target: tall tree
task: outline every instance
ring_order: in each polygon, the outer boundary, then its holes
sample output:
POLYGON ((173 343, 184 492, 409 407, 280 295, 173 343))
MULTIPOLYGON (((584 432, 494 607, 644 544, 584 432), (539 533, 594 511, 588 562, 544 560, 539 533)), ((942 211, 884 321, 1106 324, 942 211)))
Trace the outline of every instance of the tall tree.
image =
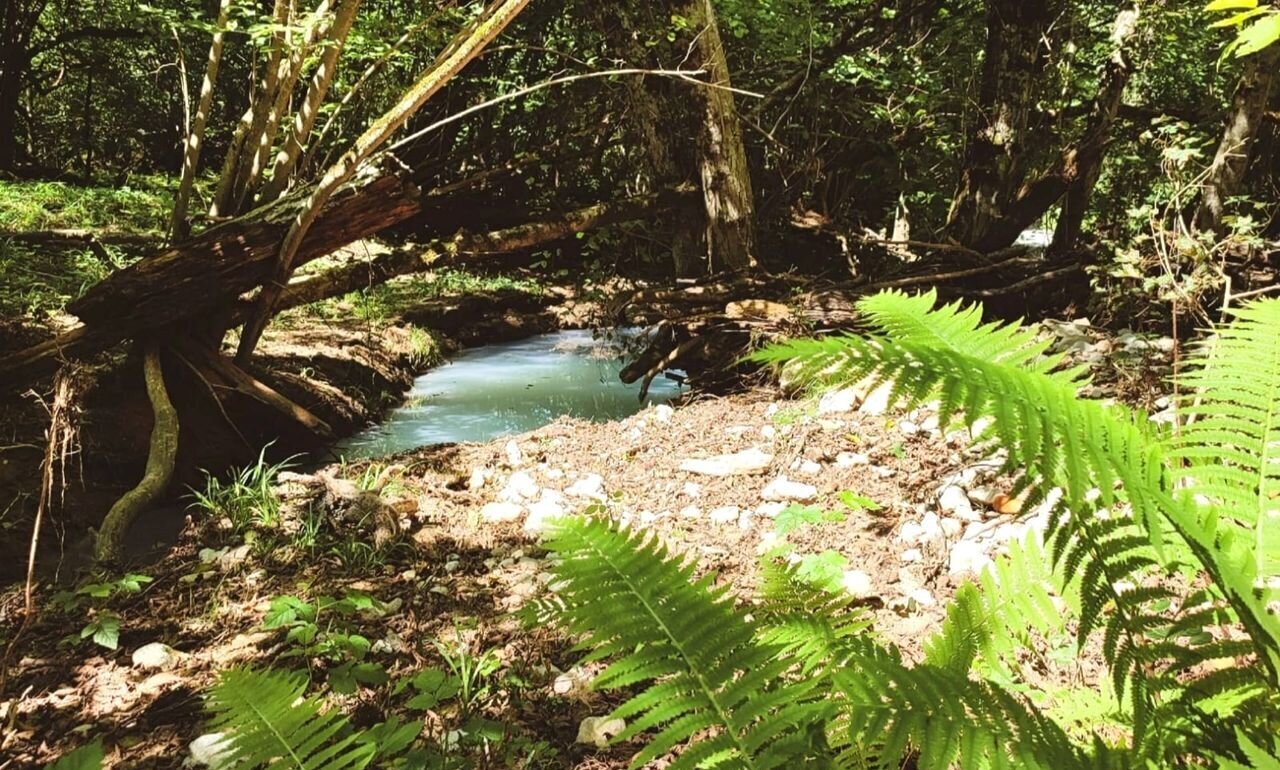
POLYGON ((1234 93, 1223 132, 1213 162, 1203 185, 1201 203, 1196 215, 1196 224, 1203 230, 1222 233, 1224 226, 1224 217, 1228 200, 1241 193, 1252 155, 1256 138, 1267 109, 1275 79, 1275 68, 1280 62, 1280 44, 1275 44, 1245 58, 1243 72, 1234 93))
POLYGON ((696 35, 696 47, 699 66, 706 71, 714 87, 697 89, 703 103, 703 118, 699 130, 699 152, 698 165, 706 214, 706 245, 709 270, 746 269, 754 266, 755 226, 754 194, 724 46, 711 0, 690 0, 685 14, 696 35))
POLYGON ((170 230, 170 240, 176 241, 186 237, 189 233, 187 214, 195 177, 198 170, 204 135, 213 101, 215 87, 223 51, 226 29, 233 0, 221 0, 217 20, 210 47, 206 69, 202 82, 198 105, 185 144, 182 174, 173 209, 170 230))
POLYGON ((17 124, 20 98, 26 73, 31 59, 29 48, 36 25, 47 4, 47 0, 4 0, 0 29, 0 170, 13 170, 17 159, 17 124))
POLYGON ((991 226, 1001 218, 1022 184, 1026 170, 1029 121, 1035 104, 1037 81, 1044 67, 1046 34, 1058 12, 1059 0, 986 0, 987 35, 977 115, 968 142, 961 184, 953 203, 946 228, 948 236, 969 248, 985 251, 1007 245, 992 237, 991 226))
POLYGON ((294 259, 308 231, 334 193, 353 176, 363 163, 402 127, 423 105, 471 62, 524 10, 531 0, 496 0, 478 21, 457 36, 428 69, 401 97, 393 107, 372 123, 335 164, 328 169, 307 198, 303 209, 295 218, 281 245, 274 281, 265 285, 256 301, 254 313, 244 325, 236 355, 237 363, 244 364, 252 354, 274 312, 276 304, 292 273, 294 259))

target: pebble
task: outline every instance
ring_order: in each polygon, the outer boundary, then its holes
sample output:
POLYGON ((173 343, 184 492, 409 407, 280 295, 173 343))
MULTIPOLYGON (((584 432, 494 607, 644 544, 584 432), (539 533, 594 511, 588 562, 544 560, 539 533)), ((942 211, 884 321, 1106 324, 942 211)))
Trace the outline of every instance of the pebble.
POLYGON ((762 503, 756 507, 755 512, 759 515, 771 519, 775 518, 787 507, 786 503, 778 501, 766 502, 762 503))
POLYGON ((509 440, 505 446, 505 454, 508 465, 513 468, 520 467, 523 463, 523 455, 518 443, 514 440, 509 440))
POLYGON ((670 406, 666 404, 661 404, 655 407, 654 406, 653 416, 656 421, 660 423, 666 423, 670 421, 674 414, 674 409, 670 406))
POLYGON ((953 576, 959 576, 969 574, 978 574, 992 562, 985 545, 979 541, 970 539, 961 541, 955 544, 950 551, 948 567, 948 573, 953 576))
POLYGON ((221 732, 215 732, 199 736, 189 744, 189 764, 195 767, 208 768, 212 770, 227 770, 233 766, 233 753, 230 737, 221 732))
POLYGON ((1001 493, 994 487, 990 486, 979 486, 967 490, 967 496, 972 501, 984 505, 992 505, 1001 493))
POLYGON ((565 490, 565 494, 574 497, 594 499, 601 501, 605 499, 603 479, 599 474, 590 474, 577 481, 565 490))
POLYGON ((699 518, 702 514, 701 509, 696 506, 691 505, 683 508, 679 511, 679 515, 685 518, 699 518))
POLYGON ((931 607, 936 605, 937 601, 931 592, 924 588, 919 588, 910 592, 907 596, 908 600, 919 607, 931 607))
POLYGON ((135 668, 148 669, 164 669, 172 667, 180 660, 181 654, 167 645, 157 642, 153 642, 136 649, 132 655, 132 664, 135 668))
POLYGON ((883 416, 889 409, 892 387, 892 383, 883 383, 867 394, 859 409, 861 413, 872 416, 883 416))
POLYGON ((842 467, 849 467, 869 465, 871 460, 867 454, 850 452, 843 452, 838 454, 836 461, 837 466, 842 467))
POLYGON ((735 506, 724 506, 710 511, 710 519, 713 523, 722 524, 726 524, 738 521, 741 512, 739 508, 735 506))
POLYGON ((621 719, 604 717, 588 717, 583 719, 580 725, 576 740, 577 743, 592 745, 601 749, 606 748, 610 739, 624 730, 626 726, 625 721, 621 719))
POLYGON ((531 536, 540 536, 548 530, 550 524, 566 515, 565 509, 559 502, 549 499, 544 499, 529 506, 529 512, 524 525, 524 532, 531 536))
POLYGON ((490 474, 488 470, 484 468, 477 467, 472 472, 468 481, 468 489, 473 492, 477 491, 483 488, 488 479, 490 474))
POLYGON ((807 460, 800 463, 799 468, 799 472, 808 475, 816 475, 820 474, 822 470, 822 466, 818 463, 811 460, 807 460))
POLYGON ((706 458, 686 459, 680 463, 679 469, 684 472, 721 477, 739 475, 752 475, 761 473, 767 469, 773 461, 773 456, 755 447, 736 453, 706 458))
POLYGON ((763 425, 760 430, 762 437, 771 441, 777 437, 778 433, 777 429, 771 425, 763 425))
POLYGON ((910 420, 903 420, 898 423, 898 429, 903 435, 912 436, 919 434, 923 430, 920 425, 910 420))
POLYGON ((823 395, 819 402, 817 410, 819 414, 840 414, 852 411, 858 405, 860 393, 854 388, 843 388, 838 390, 833 390, 823 395))
POLYGON ((845 591, 856 598, 864 598, 872 595, 872 581, 869 575, 865 572, 858 570, 849 570, 844 572, 841 583, 845 591))
POLYGON ((901 554, 901 560, 905 563, 911 564, 915 563, 919 563, 923 561, 923 553, 918 549, 912 548, 914 549, 909 549, 901 554))
POLYGON ((574 667, 556 677, 552 685, 552 689, 555 694, 563 696, 568 696, 576 694, 585 694, 589 688, 592 677, 587 672, 580 668, 574 667))
POLYGON ((740 511, 737 523, 740 529, 744 531, 750 531, 753 527, 752 511, 740 511))
POLYGON ((687 497, 692 499, 696 499, 702 495, 702 485, 695 482, 686 482, 683 487, 682 493, 687 497))
POLYGON ((976 521, 981 519, 974 510, 968 494, 962 487, 952 485, 944 488, 939 497, 939 509, 945 514, 967 521, 976 521))
POLYGON ((812 485, 788 479, 785 475, 781 475, 771 482, 763 489, 761 495, 765 501, 808 501, 817 496, 818 489, 812 485))
POLYGON ((521 505, 510 502, 492 502, 483 506, 480 512, 481 520, 490 523, 498 523, 517 521, 522 514, 524 509, 521 505))
POLYGON ((540 492, 539 486, 527 472, 519 471, 512 474, 503 490, 499 494, 499 500, 505 502, 519 502, 523 500, 530 500, 538 497, 540 492))

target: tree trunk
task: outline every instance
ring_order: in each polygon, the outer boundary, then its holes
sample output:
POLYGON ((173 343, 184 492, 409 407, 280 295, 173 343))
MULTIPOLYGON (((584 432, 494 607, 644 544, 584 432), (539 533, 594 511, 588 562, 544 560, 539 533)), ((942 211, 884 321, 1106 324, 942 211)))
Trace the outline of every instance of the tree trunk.
POLYGON ((1035 99, 1036 81, 1043 68, 1043 38, 1056 13, 1057 0, 987 0, 987 36, 979 101, 979 114, 968 143, 961 185, 952 206, 946 230, 948 237, 980 253, 1008 246, 990 233, 992 224, 1002 218, 1024 179, 1028 126, 1035 99))
POLYGON ((1084 218, 1088 212, 1092 193, 1101 173, 1106 145, 1110 142, 1112 128, 1121 108, 1124 92, 1134 70, 1131 50, 1140 15, 1139 6, 1120 12, 1114 25, 1112 36, 1113 51, 1104 69, 1098 94, 1095 100, 1081 146, 1097 148, 1095 152, 1082 156, 1077 176, 1068 186, 1051 248, 1055 251, 1065 251, 1074 248, 1080 236, 1084 218))
POLYGON ((250 105, 239 121, 221 168, 218 184, 210 212, 211 217, 223 217, 235 214, 235 202, 239 196, 239 185, 246 162, 246 152, 256 149, 256 144, 250 144, 250 137, 256 138, 261 132, 267 118, 268 111, 274 103, 285 46, 285 30, 290 20, 291 0, 275 0, 273 9, 272 22, 276 30, 273 34, 271 49, 264 67, 259 92, 253 95, 250 105))
MULTIPOLYGON (((0 359, 0 386, 16 387, 63 358, 93 354, 130 337, 155 335, 159 329, 190 328, 200 319, 218 318, 217 330, 229 328, 249 317, 252 303, 236 299, 270 277, 279 245, 302 192, 245 217, 207 230, 189 241, 136 263, 97 284, 70 308, 85 324, 53 340, 0 359)), ((632 221, 686 206, 695 194, 691 186, 620 201, 600 204, 491 233, 462 234, 415 251, 399 250, 365 263, 350 264, 287 286, 277 307, 294 307, 380 283, 394 276, 424 270, 442 261, 532 248, 612 223, 632 221)), ((420 196, 410 183, 390 174, 358 188, 349 188, 333 198, 310 232, 297 256, 300 265, 346 244, 417 214, 420 196)))
POLYGON ((475 25, 457 36, 435 62, 402 97, 399 102, 370 126, 319 181, 287 233, 281 246, 273 281, 263 286, 254 316, 246 322, 235 358, 242 365, 251 355, 272 315, 276 301, 292 273, 296 256, 305 237, 330 197, 354 175, 363 162, 383 144, 439 90, 487 47, 527 5, 530 0, 498 0, 475 25))
POLYGON ((711 0, 692 0, 685 15, 696 31, 699 63, 717 87, 698 89, 704 104, 704 117, 699 130, 699 169, 706 212, 706 243, 709 272, 754 268, 755 222, 753 191, 741 128, 732 91, 730 74, 711 0))
POLYGON ((218 17, 209 52, 207 66, 202 85, 196 113, 190 127, 184 154, 181 180, 175 199, 170 230, 170 241, 174 242, 184 239, 189 235, 189 224, 187 220, 189 201, 198 169, 204 133, 212 106, 214 93, 232 0, 221 0, 218 17))
POLYGON ((1229 199, 1243 192, 1243 184, 1252 155, 1254 141, 1265 114, 1274 81, 1275 68, 1280 61, 1280 45, 1272 45, 1244 59, 1244 70, 1233 96, 1230 112, 1214 159, 1202 189, 1201 203, 1196 216, 1196 223, 1200 229, 1221 234, 1224 230, 1224 217, 1229 199))
POLYGON ((272 177, 264 188, 260 200, 264 202, 276 199, 287 190, 291 176, 314 125, 315 120, 336 74, 338 60, 356 16, 361 0, 344 0, 338 8, 334 20, 322 42, 325 49, 302 104, 297 113, 291 130, 274 162, 272 177))
POLYGON ((5 0, 0 20, 0 170, 14 170, 17 160, 17 125, 20 97, 31 60, 30 43, 32 34, 48 0, 5 0))
POLYGON ((143 362, 146 389, 152 406, 154 419, 146 468, 142 480, 114 504, 104 520, 97 538, 95 553, 97 561, 108 563, 118 561, 122 555, 124 538, 134 520, 165 491, 172 477, 175 465, 179 433, 178 415, 167 393, 158 348, 154 345, 147 347, 143 362))

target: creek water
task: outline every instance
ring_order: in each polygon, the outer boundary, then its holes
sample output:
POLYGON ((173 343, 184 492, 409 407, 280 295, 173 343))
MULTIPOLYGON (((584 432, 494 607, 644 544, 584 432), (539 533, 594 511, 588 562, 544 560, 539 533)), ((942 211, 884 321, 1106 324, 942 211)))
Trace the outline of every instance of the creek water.
POLYGON ((333 453, 346 459, 379 457, 431 444, 482 441, 533 430, 563 415, 601 421, 624 418, 650 405, 670 400, 682 391, 676 381, 660 376, 655 379, 644 402, 639 399, 640 384, 625 385, 617 378, 622 367, 618 337, 636 336, 637 330, 615 330, 613 340, 598 339, 589 331, 565 331, 469 349, 417 379, 402 406, 392 411, 383 421, 335 445, 333 453))

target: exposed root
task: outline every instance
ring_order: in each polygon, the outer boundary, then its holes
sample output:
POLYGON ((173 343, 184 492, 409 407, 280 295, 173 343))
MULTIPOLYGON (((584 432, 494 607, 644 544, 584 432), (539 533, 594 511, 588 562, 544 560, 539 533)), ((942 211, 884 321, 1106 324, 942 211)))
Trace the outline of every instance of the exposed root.
POLYGON ((178 414, 168 395, 164 380, 158 347, 153 344, 146 349, 143 362, 147 393, 153 409, 154 421, 145 473, 138 485, 121 497, 112 507, 105 518, 97 539, 95 555, 98 562, 114 562, 121 558, 125 534, 136 517, 158 498, 168 486, 174 470, 178 445, 179 425, 178 414))
MULTIPOLYGON (((42 469, 40 495, 32 530, 24 592, 23 618, 0 659, 0 698, 4 695, 8 682, 11 658, 37 611, 34 588, 36 563, 43 521, 55 503, 55 482, 58 482, 57 505, 62 503, 61 491, 65 488, 67 458, 74 452, 79 428, 74 418, 79 391, 80 369, 69 363, 59 370, 54 380, 53 400, 49 407, 50 421, 42 469)), ((0 724, 0 734, 8 732, 17 713, 17 708, 10 708, 10 724, 0 724)))

